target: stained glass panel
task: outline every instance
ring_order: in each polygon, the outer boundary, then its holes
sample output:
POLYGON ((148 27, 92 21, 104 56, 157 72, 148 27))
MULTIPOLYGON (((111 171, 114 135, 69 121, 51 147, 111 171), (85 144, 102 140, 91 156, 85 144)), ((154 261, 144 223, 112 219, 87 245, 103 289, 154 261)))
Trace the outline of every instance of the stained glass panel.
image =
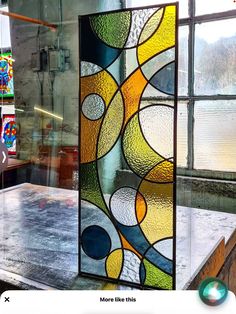
POLYGON ((80 274, 106 279, 135 286, 169 290, 175 288, 175 179, 176 157, 175 149, 176 137, 176 130, 177 64, 177 8, 176 3, 145 8, 129 9, 80 17, 80 194, 80 274), (162 92, 167 98, 171 94, 175 100, 172 105, 161 103, 142 105, 142 97, 149 86, 162 92), (134 59, 132 70, 127 75, 123 62, 127 56, 134 59))
POLYGON ((1 140, 6 146, 10 155, 15 155, 16 153, 16 128, 15 115, 3 115, 2 124, 1 140))

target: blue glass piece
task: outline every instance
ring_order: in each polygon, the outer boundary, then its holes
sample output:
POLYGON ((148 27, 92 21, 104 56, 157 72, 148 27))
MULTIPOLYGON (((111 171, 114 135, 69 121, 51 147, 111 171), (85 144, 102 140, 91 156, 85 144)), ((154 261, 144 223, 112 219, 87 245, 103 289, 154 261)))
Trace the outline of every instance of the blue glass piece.
POLYGON ((131 243, 135 250, 136 250, 154 265, 169 274, 173 274, 173 262, 163 256, 159 253, 152 247, 150 247, 150 245, 144 236, 139 226, 124 226, 118 223, 118 228, 125 237, 127 241, 131 243))
POLYGON ((170 260, 163 256, 157 251, 152 247, 147 251, 146 255, 145 253, 145 258, 149 260, 151 263, 159 268, 169 274, 172 274, 173 272, 173 261, 170 260))
POLYGON ((80 47, 80 59, 83 61, 91 62, 104 68, 108 67, 119 55, 121 51, 120 49, 112 48, 103 43, 95 34, 91 28, 90 21, 88 17, 81 17, 80 34, 80 41, 84 43, 80 47))
POLYGON ((144 265, 143 262, 142 262, 140 266, 140 280, 141 284, 144 284, 146 276, 146 270, 144 265))
POLYGON ((151 85, 160 91, 167 94, 174 95, 175 89, 175 62, 172 62, 164 67, 154 75, 150 82, 151 85))
POLYGON ((145 238, 139 226, 124 226, 117 222, 118 229, 119 229, 129 243, 131 243, 134 249, 135 248, 142 256, 147 251, 150 246, 150 245, 146 239, 145 238))
POLYGON ((94 225, 85 229, 82 234, 82 247, 85 253, 90 257, 94 259, 102 259, 107 256, 107 255, 110 251, 111 247, 111 240, 107 232, 102 228, 98 226, 94 225))

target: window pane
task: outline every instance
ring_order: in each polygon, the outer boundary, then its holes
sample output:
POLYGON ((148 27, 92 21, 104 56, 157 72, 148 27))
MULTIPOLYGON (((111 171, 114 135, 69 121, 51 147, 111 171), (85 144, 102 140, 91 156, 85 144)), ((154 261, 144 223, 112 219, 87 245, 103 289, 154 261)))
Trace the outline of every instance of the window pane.
POLYGON ((194 151, 195 169, 203 169, 225 171, 236 171, 236 101, 200 101, 195 104, 195 118, 194 141, 194 151))
MULTIPOLYGON (((131 7, 147 6, 152 5, 158 5, 160 2, 160 4, 171 3, 171 1, 167 0, 159 0, 161 1, 153 0, 145 0, 147 1, 139 0, 127 0, 126 3, 126 7, 130 8, 131 7)), ((179 14, 180 18, 187 17, 188 15, 188 0, 179 0, 179 14)))
POLYGON ((181 95, 187 95, 188 93, 188 42, 189 28, 188 26, 184 26, 179 28, 179 55, 178 76, 178 94, 181 95))
POLYGON ((230 19, 221 21, 205 23, 196 26, 195 58, 195 94, 209 95, 218 94, 236 94, 236 70, 235 72, 236 64, 236 38, 235 33, 236 19, 230 19))
POLYGON ((178 108, 177 127, 177 166, 182 167, 186 167, 187 165, 187 142, 188 138, 187 136, 188 132, 187 125, 187 110, 188 108, 187 103, 182 102, 178 102, 178 108))
POLYGON ((221 12, 236 9, 236 5, 233 0, 196 0, 196 15, 200 15, 212 13, 221 12))
MULTIPOLYGON (((7 16, 0 15, 0 48, 9 48, 11 45, 10 36, 9 19, 7 16)), ((0 7, 0 10, 4 11, 8 11, 8 7, 0 7)))
MULTIPOLYGON (((187 123, 188 115, 188 103, 186 102, 178 102, 177 109, 177 166, 180 167, 186 167, 187 165, 187 155, 188 127, 187 123)), ((140 105, 140 108, 142 108, 155 104, 159 103, 164 104, 171 106, 174 106, 174 101, 168 100, 169 101, 163 100, 143 100, 140 105)))

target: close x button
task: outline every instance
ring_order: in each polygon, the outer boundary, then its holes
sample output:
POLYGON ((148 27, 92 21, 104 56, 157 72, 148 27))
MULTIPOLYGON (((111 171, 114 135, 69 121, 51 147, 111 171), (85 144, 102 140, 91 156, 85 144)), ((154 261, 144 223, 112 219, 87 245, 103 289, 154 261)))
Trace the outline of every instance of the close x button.
POLYGON ((1 141, 0 144, 0 174, 7 168, 8 164, 8 151, 6 146, 1 141))

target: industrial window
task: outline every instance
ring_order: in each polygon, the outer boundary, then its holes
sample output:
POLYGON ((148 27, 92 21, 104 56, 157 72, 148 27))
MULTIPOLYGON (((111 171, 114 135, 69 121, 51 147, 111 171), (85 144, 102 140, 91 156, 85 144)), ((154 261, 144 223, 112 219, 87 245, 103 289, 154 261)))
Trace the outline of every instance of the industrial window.
MULTIPOLYGON (((178 173, 183 174, 217 178, 236 179, 236 174, 236 69, 236 3, 232 0, 212 0, 208 1, 202 0, 179 0, 179 40, 178 97, 179 101, 178 106, 178 173)), ((144 101, 154 102, 162 99, 162 95, 150 90, 144 101)), ((124 4, 128 7, 138 7, 143 2, 139 0, 129 0, 124 4)), ((144 2, 148 5, 152 5, 157 0, 151 0, 144 2)), ((160 4, 170 2, 163 0, 159 0, 160 4)), ((127 64, 127 69, 131 65, 127 64)))

